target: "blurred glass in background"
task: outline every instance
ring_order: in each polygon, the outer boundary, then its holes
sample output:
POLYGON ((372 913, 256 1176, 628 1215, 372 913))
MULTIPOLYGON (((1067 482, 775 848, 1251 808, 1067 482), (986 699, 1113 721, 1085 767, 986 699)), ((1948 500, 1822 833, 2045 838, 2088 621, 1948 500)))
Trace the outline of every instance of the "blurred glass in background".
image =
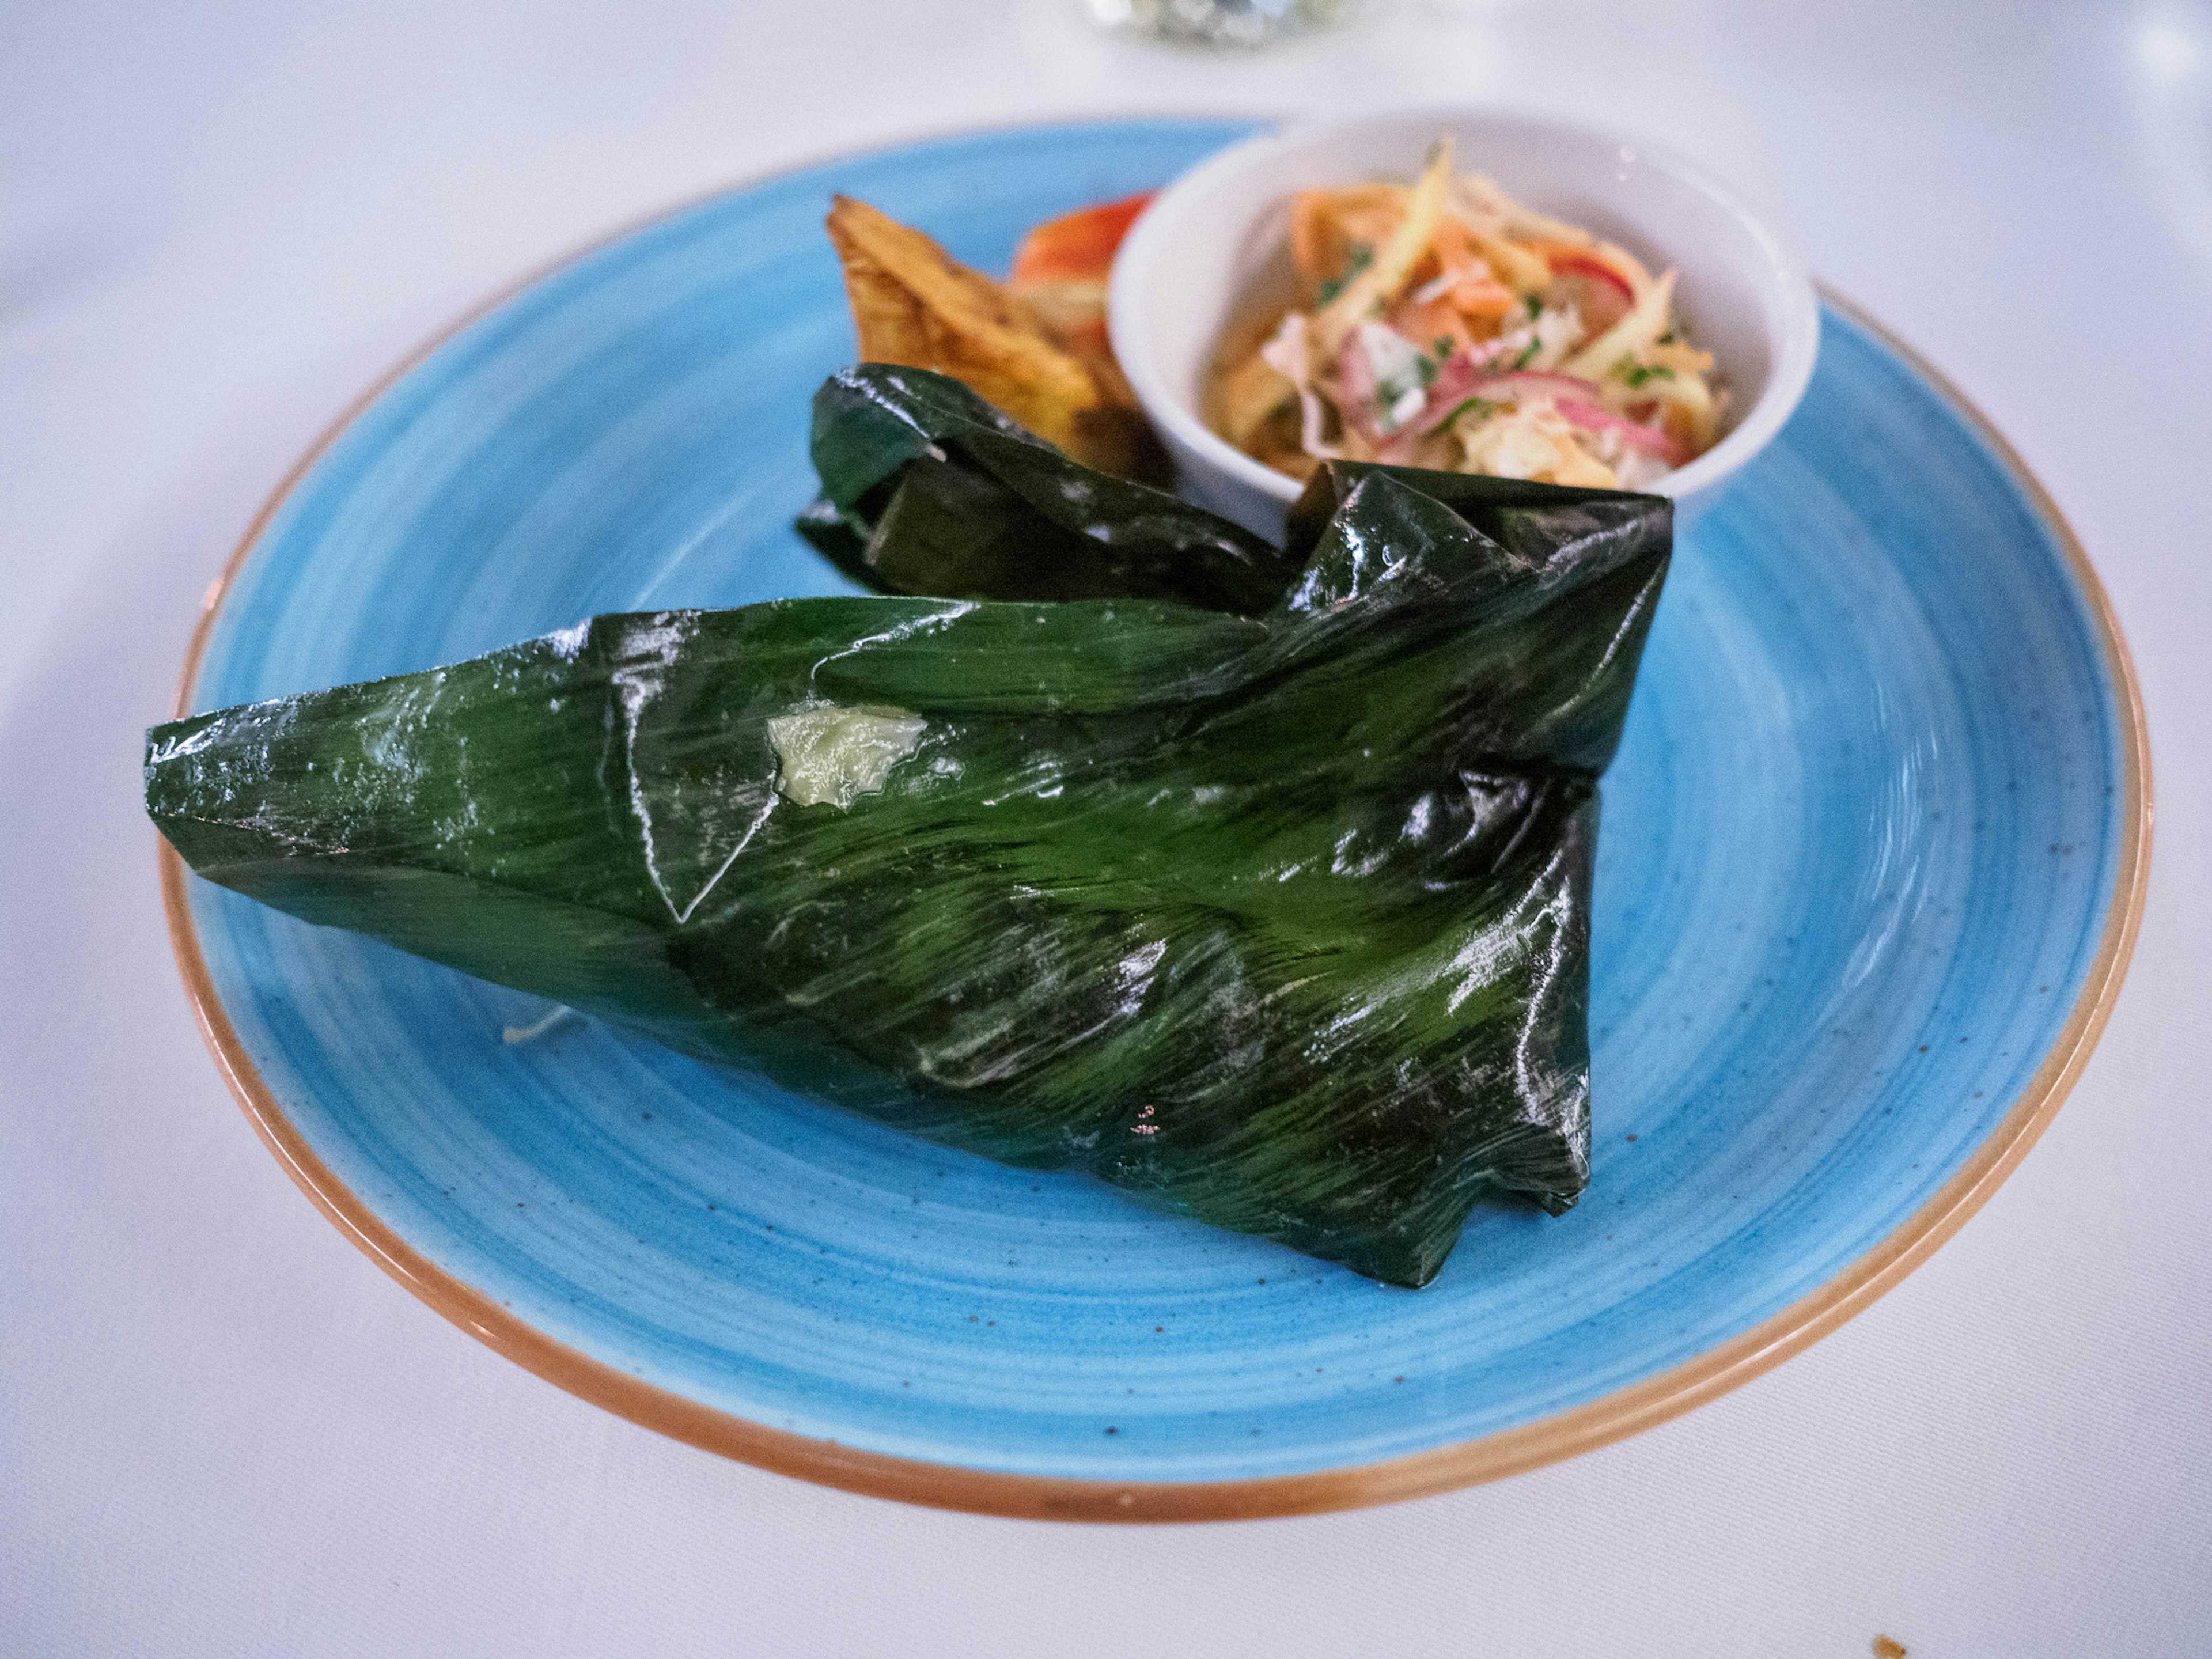
POLYGON ((1213 49, 1249 50, 1342 20, 1352 9, 1358 0, 1080 0, 1084 9, 1099 26, 1170 43, 1213 49))

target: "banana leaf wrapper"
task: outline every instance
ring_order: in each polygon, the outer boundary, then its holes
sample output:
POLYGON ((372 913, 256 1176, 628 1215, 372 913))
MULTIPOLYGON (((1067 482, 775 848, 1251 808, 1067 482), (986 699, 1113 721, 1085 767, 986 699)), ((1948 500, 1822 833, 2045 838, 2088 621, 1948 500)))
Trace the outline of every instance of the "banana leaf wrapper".
POLYGON ((1307 561, 1169 493, 1089 469, 1036 437, 957 380, 925 370, 866 362, 831 376, 814 398, 811 448, 823 493, 798 523, 801 533, 852 579, 879 592, 1000 599, 1168 599, 1209 608, 1255 613, 1277 602, 1307 561))
MULTIPOLYGON (((352 928, 477 975, 532 992, 929 1138, 1023 1167, 1084 1170, 1155 1203, 1410 1287, 1431 1279, 1486 1194, 1518 1194, 1559 1212, 1587 1182, 1589 907, 1599 799, 1669 553, 1668 504, 1654 499, 1340 466, 1318 477, 1299 514, 1310 554, 1279 597, 1251 616, 1158 599, 817 598, 717 611, 611 616, 447 668, 192 716, 149 733, 146 801, 156 824, 199 874, 310 921, 352 928)), ((940 438, 905 468, 957 469, 958 446, 940 438)))

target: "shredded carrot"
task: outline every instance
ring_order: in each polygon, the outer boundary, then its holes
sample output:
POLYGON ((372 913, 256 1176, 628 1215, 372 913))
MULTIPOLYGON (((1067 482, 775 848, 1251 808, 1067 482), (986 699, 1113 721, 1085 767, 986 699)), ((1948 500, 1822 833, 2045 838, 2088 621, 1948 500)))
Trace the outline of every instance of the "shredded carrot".
POLYGON ((1315 321, 1315 349, 1323 361, 1333 359, 1347 335, 1402 291, 1421 256, 1426 253, 1450 183, 1450 148, 1448 140, 1440 140, 1428 167, 1407 199, 1404 218, 1385 242, 1376 248, 1369 264, 1348 281, 1321 310, 1315 321))

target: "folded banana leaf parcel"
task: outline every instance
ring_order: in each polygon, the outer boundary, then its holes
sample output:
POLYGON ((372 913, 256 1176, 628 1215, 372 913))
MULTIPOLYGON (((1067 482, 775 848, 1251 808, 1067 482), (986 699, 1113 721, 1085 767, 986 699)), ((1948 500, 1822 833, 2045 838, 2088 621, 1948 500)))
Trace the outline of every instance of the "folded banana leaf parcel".
POLYGON ((1435 1276, 1478 1200, 1514 1194, 1559 1212, 1585 1188, 1590 1132, 1586 1011, 1598 778, 1614 750, 1671 550, 1670 506, 1655 497, 1335 462, 1314 479, 1279 549, 1166 494, 1086 471, 934 374, 869 364, 835 377, 816 398, 813 449, 825 493, 801 528, 873 594, 609 617, 447 667, 194 715, 148 734, 146 804, 159 828, 198 874, 312 922, 351 928, 944 1143, 1029 1169, 1081 1170, 1158 1205, 1411 1287, 1435 1276))

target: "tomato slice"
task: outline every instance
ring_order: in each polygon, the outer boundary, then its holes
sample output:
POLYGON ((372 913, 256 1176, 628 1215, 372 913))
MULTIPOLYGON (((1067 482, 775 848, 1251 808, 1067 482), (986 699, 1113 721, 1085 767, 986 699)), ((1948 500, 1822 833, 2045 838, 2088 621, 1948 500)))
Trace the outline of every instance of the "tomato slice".
POLYGON ((1048 282, 1106 279, 1117 248, 1132 223, 1149 204, 1156 192, 1146 191, 1119 200, 1091 206, 1037 225, 1028 233, 1016 252, 1010 280, 1016 285, 1048 282))

